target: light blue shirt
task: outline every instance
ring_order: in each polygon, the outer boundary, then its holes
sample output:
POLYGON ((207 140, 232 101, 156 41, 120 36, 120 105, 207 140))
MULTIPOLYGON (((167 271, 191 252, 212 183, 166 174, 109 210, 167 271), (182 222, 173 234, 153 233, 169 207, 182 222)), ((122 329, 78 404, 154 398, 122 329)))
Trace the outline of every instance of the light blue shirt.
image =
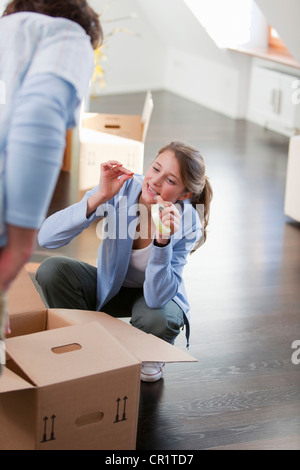
POLYGON ((81 101, 86 96, 93 69, 93 51, 89 37, 78 24, 63 18, 57 18, 30 12, 21 12, 0 18, 0 199, 0 247, 6 244, 6 224, 10 223, 17 226, 31 228, 39 228, 45 217, 60 170, 65 143, 66 128, 76 126, 81 101))
MULTIPOLYGON (((97 191, 97 187, 87 192, 80 202, 74 204, 67 208, 52 215, 43 223, 38 236, 38 240, 41 246, 54 249, 66 245, 99 217, 104 217, 104 221, 110 217, 111 227, 109 236, 104 236, 98 250, 97 275, 97 310, 101 310, 102 306, 118 293, 124 281, 129 265, 133 241, 138 219, 137 212, 141 186, 133 179, 126 181, 117 195, 105 204, 99 206, 87 219, 86 215, 88 198, 97 191)), ((151 251, 145 274, 145 280, 143 286, 145 301, 150 308, 160 308, 172 299, 181 307, 185 314, 187 325, 189 317, 189 304, 187 298, 182 275, 187 258, 195 243, 201 236, 201 223, 198 214, 188 200, 182 202, 182 217, 179 230, 172 236, 169 244, 164 247, 159 247, 152 244, 151 251)))

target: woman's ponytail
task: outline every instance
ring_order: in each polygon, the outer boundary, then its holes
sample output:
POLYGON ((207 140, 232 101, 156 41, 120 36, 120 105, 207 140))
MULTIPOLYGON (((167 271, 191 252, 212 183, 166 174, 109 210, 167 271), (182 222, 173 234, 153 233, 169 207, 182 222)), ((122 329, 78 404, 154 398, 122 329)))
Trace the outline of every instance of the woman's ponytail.
POLYGON ((198 212, 202 225, 202 236, 196 243, 191 253, 193 253, 201 246, 205 243, 207 236, 207 226, 209 222, 210 210, 210 205, 213 195, 213 190, 208 177, 204 174, 205 183, 203 188, 200 194, 192 196, 191 201, 192 204, 198 212))

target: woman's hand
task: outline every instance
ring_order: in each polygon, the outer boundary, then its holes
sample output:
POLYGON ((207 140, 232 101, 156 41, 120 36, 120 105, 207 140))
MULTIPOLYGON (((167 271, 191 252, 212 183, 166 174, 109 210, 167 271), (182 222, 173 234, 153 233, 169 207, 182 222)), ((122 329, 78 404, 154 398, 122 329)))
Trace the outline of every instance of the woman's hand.
POLYGON ((181 214, 173 203, 162 200, 161 196, 157 196, 157 203, 162 204, 163 208, 160 212, 160 217, 161 221, 164 226, 169 228, 170 230, 168 234, 164 233, 164 235, 157 227, 155 234, 156 241, 160 244, 167 244, 171 236, 178 231, 181 221, 181 214))
POLYGON ((123 167, 122 163, 114 160, 111 160, 100 165, 100 175, 99 188, 97 192, 92 196, 88 199, 87 208, 87 217, 96 210, 98 206, 106 202, 116 195, 120 190, 126 180, 132 178, 133 172, 123 167))
POLYGON ((132 178, 133 172, 124 168, 120 162, 112 160, 105 163, 101 164, 100 180, 99 185, 99 194, 102 199, 109 200, 117 194, 123 185, 126 180, 132 178))

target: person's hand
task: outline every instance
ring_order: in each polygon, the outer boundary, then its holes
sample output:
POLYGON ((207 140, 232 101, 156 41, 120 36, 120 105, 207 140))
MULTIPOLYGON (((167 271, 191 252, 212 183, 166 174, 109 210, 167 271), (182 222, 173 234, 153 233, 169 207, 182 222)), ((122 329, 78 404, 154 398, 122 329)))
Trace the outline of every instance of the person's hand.
POLYGON ((181 221, 181 214, 174 204, 172 202, 164 201, 161 196, 157 196, 157 203, 164 207, 160 212, 160 219, 162 223, 165 227, 169 229, 167 233, 163 232, 157 226, 155 235, 156 241, 160 244, 167 244, 171 236, 178 231, 181 221))
POLYGON ((102 200, 109 200, 113 197, 119 192, 125 181, 133 177, 133 172, 123 167, 122 163, 114 160, 111 160, 107 162, 100 165, 100 171, 99 194, 102 200))
POLYGON ((97 192, 88 199, 87 208, 87 217, 96 210, 98 206, 109 200, 113 197, 119 192, 125 181, 133 177, 133 172, 123 167, 122 163, 114 160, 109 161, 101 164, 100 167, 100 175, 99 188, 97 192))

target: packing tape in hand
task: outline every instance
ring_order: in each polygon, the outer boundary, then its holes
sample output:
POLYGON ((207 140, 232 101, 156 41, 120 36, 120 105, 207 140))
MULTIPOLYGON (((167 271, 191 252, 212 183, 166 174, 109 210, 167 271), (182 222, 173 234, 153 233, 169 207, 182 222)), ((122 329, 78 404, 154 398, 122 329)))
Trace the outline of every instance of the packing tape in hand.
POLYGON ((160 213, 163 209, 164 207, 162 204, 158 203, 157 204, 153 204, 151 207, 151 212, 152 218, 156 227, 162 235, 169 235, 171 230, 170 227, 163 224, 160 217, 160 213))

